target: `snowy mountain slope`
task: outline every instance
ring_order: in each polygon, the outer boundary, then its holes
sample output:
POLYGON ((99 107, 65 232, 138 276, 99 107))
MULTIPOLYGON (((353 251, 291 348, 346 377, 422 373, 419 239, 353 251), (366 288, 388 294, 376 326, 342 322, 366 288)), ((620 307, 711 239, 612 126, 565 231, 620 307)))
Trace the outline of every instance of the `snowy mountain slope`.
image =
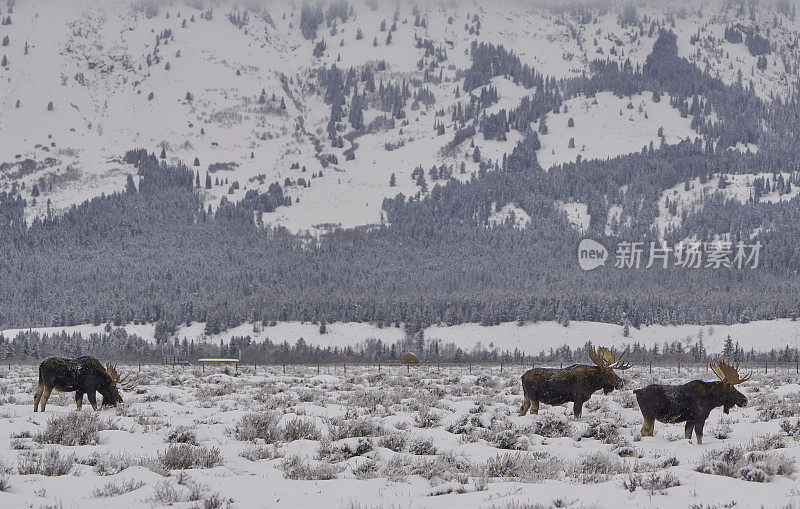
MULTIPOLYGON (((136 170, 121 160, 127 149, 143 147, 197 169, 206 200, 241 199, 247 191, 279 182, 295 203, 265 216, 263 221, 298 231, 329 223, 350 227, 380 222, 382 199, 421 190, 410 175, 417 166, 453 165, 455 178, 468 178, 479 166, 470 156, 474 142, 485 161, 497 161, 510 152, 522 136, 512 130, 505 141, 483 140, 480 132, 447 156, 441 150, 453 137, 450 113, 468 94, 455 95, 471 62, 469 48, 473 41, 502 44, 544 75, 560 79, 579 76, 588 71, 591 60, 601 58, 642 66, 655 38, 623 20, 621 9, 597 9, 585 20, 557 8, 510 1, 488 4, 432 3, 419 6, 386 2, 350 2, 350 16, 320 23, 314 41, 302 37, 300 5, 281 2, 243 7, 231 3, 175 2, 166 3, 86 0, 55 4, 41 0, 22 0, 0 10, 12 23, 0 25, 0 38, 9 37, 0 51, 7 63, 0 71, 0 165, 0 190, 24 186, 28 219, 64 209, 87 198, 124 188, 126 175, 136 170), (435 103, 408 110, 406 119, 393 127, 357 137, 355 159, 347 160, 348 140, 343 147, 332 147, 326 133, 331 107, 323 102, 317 80, 319 68, 373 68, 376 81, 401 83, 424 79, 419 62, 431 63, 416 38, 443 50, 447 57, 437 66, 443 81, 423 83, 435 95, 435 103), (320 160, 325 154, 336 156, 327 167, 320 160), (444 123, 444 134, 437 135, 437 123, 444 123), (315 51, 315 45, 324 40, 325 50, 315 51), (207 174, 211 177, 210 189, 203 185, 207 174)), ((550 115, 550 133, 543 136, 539 159, 543 167, 576 159, 603 158, 639 150, 649 142, 660 143, 655 130, 663 126, 667 143, 696 135, 666 100, 654 105, 648 95, 622 99, 606 93, 594 98, 569 99, 569 114, 550 115), (574 137, 565 127, 567 116, 575 117, 574 137)), ((720 28, 745 18, 723 4, 680 10, 655 4, 639 7, 638 16, 675 24, 681 53, 711 68, 729 82, 739 69, 763 96, 779 92, 787 74, 771 63, 765 72, 749 76, 755 59, 743 44, 717 43, 720 28), (697 31, 714 39, 692 44, 689 40, 697 31)), ((790 40, 797 27, 792 18, 766 8, 756 19, 791 56, 790 40)), ((497 76, 498 102, 486 109, 486 114, 512 109, 531 91, 497 76)), ((363 111, 366 123, 384 114, 371 105, 363 111)))

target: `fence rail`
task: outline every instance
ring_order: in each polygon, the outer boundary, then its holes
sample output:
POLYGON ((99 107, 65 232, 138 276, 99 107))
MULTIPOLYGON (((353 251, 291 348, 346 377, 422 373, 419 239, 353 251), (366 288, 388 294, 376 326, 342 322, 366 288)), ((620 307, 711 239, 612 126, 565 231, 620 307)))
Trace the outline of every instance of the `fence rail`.
MULTIPOLYGON (((299 372, 317 374, 347 374, 348 369, 373 370, 380 374, 384 371, 392 372, 400 370, 409 373, 413 370, 429 372, 434 371, 456 372, 466 374, 479 374, 488 370, 521 374, 528 369, 535 367, 550 368, 563 368, 566 364, 562 362, 502 362, 498 361, 466 362, 448 362, 422 361, 417 364, 402 364, 398 362, 316 362, 256 363, 240 361, 234 368, 234 372, 251 373, 279 371, 283 374, 295 374, 299 372)), ((755 374, 765 374, 792 373, 800 376, 800 361, 767 361, 761 362, 751 361, 739 363, 739 370, 744 373, 751 371, 755 374)), ((127 371, 141 372, 143 368, 164 367, 174 370, 190 370, 205 371, 197 359, 154 362, 144 362, 116 361, 111 358, 110 362, 127 371)), ((634 363, 634 368, 641 370, 679 373, 702 371, 712 373, 707 362, 676 362, 662 361, 659 362, 634 363)), ((12 366, 38 366, 38 361, 6 361, 7 369, 11 371, 12 366)), ((228 366, 217 368, 223 372, 228 366)))

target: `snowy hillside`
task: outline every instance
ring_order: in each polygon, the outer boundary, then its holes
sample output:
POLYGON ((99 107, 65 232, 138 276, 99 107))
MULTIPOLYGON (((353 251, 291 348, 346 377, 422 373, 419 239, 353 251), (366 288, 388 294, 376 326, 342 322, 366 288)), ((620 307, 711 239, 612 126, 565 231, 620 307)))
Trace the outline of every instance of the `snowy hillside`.
MULTIPOLYGON (((526 2, 501 1, 479 6, 457 3, 396 4, 392 2, 348 2, 340 14, 329 5, 314 37, 303 34, 301 6, 294 3, 228 3, 77 0, 69 3, 40 0, 17 0, 0 9, 4 22, 0 29, 3 86, 0 90, 0 190, 22 190, 28 219, 63 210, 90 197, 124 189, 126 176, 137 171, 122 160, 127 149, 142 147, 197 170, 204 197, 213 205, 224 197, 235 202, 252 189, 266 190, 274 181, 281 184, 294 203, 265 215, 264 221, 298 231, 332 223, 348 227, 380 223, 382 199, 426 190, 416 182, 415 167, 451 166, 454 178, 465 179, 478 169, 478 161, 499 161, 522 137, 513 130, 504 142, 474 134, 462 140, 454 150, 443 151, 455 132, 451 116, 458 103, 468 104, 463 84, 473 42, 501 43, 544 76, 559 79, 582 76, 596 57, 641 67, 657 34, 638 31, 617 9, 591 11, 585 20, 555 8, 530 8, 526 2), (336 65, 339 69, 372 70, 376 83, 410 83, 430 91, 431 101, 412 101, 404 119, 366 131, 336 147, 326 134, 331 112, 320 93, 319 70, 336 65), (350 147, 356 147, 354 160, 347 157, 350 147), (481 157, 473 157, 473 145, 480 149, 481 157)), ((548 134, 542 134, 538 162, 545 167, 577 159, 603 158, 636 151, 649 144, 672 143, 697 135, 690 127, 692 115, 682 117, 666 98, 655 104, 648 93, 622 98, 604 92, 592 98, 574 97, 565 102, 563 112, 547 116, 548 134)), ((730 82, 739 69, 761 95, 786 93, 793 81, 771 55, 767 71, 750 72, 755 64, 744 44, 716 44, 720 29, 746 16, 722 4, 663 8, 657 3, 640 7, 638 17, 672 25, 679 35, 679 51, 730 82), (697 31, 703 44, 689 43, 697 31)), ((799 32, 792 16, 765 8, 755 22, 774 33, 791 69, 796 53, 788 43, 799 32)), ((517 107, 521 98, 533 92, 501 76, 491 80, 499 98, 480 115, 489 115, 517 107)), ((364 125, 386 114, 370 103, 363 111, 364 125)), ((344 122, 342 135, 353 131, 352 122, 344 122)))

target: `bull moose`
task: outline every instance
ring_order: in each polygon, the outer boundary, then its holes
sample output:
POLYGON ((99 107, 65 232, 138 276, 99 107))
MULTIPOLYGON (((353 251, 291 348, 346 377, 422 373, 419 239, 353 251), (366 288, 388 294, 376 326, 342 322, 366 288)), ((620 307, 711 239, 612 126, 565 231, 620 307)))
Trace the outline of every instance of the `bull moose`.
POLYGON ((82 406, 84 393, 93 407, 97 411, 96 392, 100 392, 103 398, 102 406, 114 406, 123 401, 118 389, 131 390, 134 386, 127 376, 121 378, 114 365, 109 364, 104 368, 97 359, 87 356, 83 356, 75 359, 52 357, 48 358, 41 363, 39 369, 39 380, 34 399, 34 412, 36 412, 41 400, 41 411, 44 412, 49 397, 53 389, 62 392, 75 392, 75 399, 78 411, 82 406))
POLYGON ((733 406, 745 407, 748 399, 734 387, 749 379, 752 373, 743 378, 739 377, 738 366, 732 366, 723 361, 710 366, 721 381, 707 382, 696 380, 678 386, 653 384, 634 392, 644 419, 641 436, 653 436, 655 420, 665 423, 685 422, 685 437, 690 440, 694 429, 698 444, 702 444, 704 424, 712 409, 722 406, 726 415, 733 406))
POLYGON ((609 349, 602 347, 597 352, 592 346, 588 353, 595 365, 572 365, 565 368, 534 368, 527 371, 522 377, 522 384, 524 399, 520 414, 525 415, 530 408, 531 414, 538 414, 540 402, 550 405, 558 405, 573 401, 573 412, 576 418, 581 417, 583 403, 589 400, 593 393, 601 389, 607 394, 623 387, 623 380, 613 371, 630 369, 631 364, 622 363, 623 353, 617 361, 609 349))

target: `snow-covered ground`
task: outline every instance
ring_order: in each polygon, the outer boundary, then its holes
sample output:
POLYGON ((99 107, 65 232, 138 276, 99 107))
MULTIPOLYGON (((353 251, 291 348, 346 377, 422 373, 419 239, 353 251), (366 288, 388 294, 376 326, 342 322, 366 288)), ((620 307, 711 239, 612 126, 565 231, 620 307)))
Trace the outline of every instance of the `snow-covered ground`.
POLYGON ((548 134, 540 136, 542 147, 537 154, 540 165, 546 169, 554 165, 575 161, 578 156, 583 160, 602 159, 639 151, 652 142, 656 148, 660 146, 659 128, 663 128, 662 134, 667 144, 673 144, 697 134, 690 129, 691 117, 682 118, 678 110, 670 106, 668 96, 663 96, 659 102, 653 102, 652 93, 645 93, 631 97, 620 98, 609 92, 600 92, 594 98, 578 97, 565 101, 566 113, 547 115, 548 134), (569 127, 571 117, 574 123, 573 127, 569 127), (574 146, 570 148, 570 139, 574 146))
MULTIPOLYGON (((581 349, 589 339, 595 344, 616 347, 636 343, 649 347, 678 341, 692 347, 700 338, 708 352, 721 352, 727 335, 743 349, 766 353, 772 349, 800 348, 800 322, 789 319, 777 319, 727 325, 693 325, 689 324, 670 326, 658 325, 642 326, 639 330, 630 326, 627 337, 623 325, 581 321, 570 321, 567 327, 552 321, 522 324, 508 323, 492 326, 465 324, 451 326, 435 325, 422 330, 426 341, 440 341, 444 344, 451 343, 465 350, 481 347, 503 351, 517 349, 531 355, 564 345, 581 349)), ((275 344, 286 342, 294 346, 301 337, 306 344, 323 347, 332 346, 342 347, 362 345, 366 339, 379 339, 386 345, 404 340, 404 329, 396 327, 380 327, 367 323, 331 323, 326 325, 326 332, 321 334, 319 325, 295 322, 280 322, 273 326, 245 324, 211 336, 205 335, 203 322, 179 327, 174 335, 177 339, 215 344, 228 342, 233 336, 250 336, 256 343, 268 338, 275 344)), ((14 338, 19 332, 30 330, 52 334, 64 331, 71 333, 79 332, 86 336, 91 333, 102 333, 104 326, 80 325, 69 327, 48 327, 28 329, 9 329, 0 331, 6 338, 14 338)), ((153 342, 154 327, 150 325, 128 325, 122 328, 153 342)))
POLYGON ((0 478, 4 491, 0 495, 3 507, 149 507, 171 505, 179 507, 406 507, 447 508, 452 506, 514 508, 532 505, 567 507, 785 507, 800 503, 795 471, 800 445, 795 437, 800 409, 800 390, 793 373, 757 374, 739 388, 749 399, 747 408, 734 408, 728 417, 716 408, 706 423, 703 445, 684 439, 683 425, 656 424, 655 437, 640 438, 641 416, 631 390, 653 382, 681 383, 694 378, 714 380, 705 369, 677 371, 675 367, 633 368, 622 373, 626 387, 609 395, 596 394, 585 404, 582 419, 573 418, 570 404, 553 407, 543 405, 538 416, 519 416, 521 366, 473 367, 473 373, 458 367, 375 367, 322 367, 290 367, 284 375, 280 369, 244 368, 237 373, 201 371, 195 367, 119 367, 134 371, 139 387, 124 394, 125 404, 95 412, 86 404, 76 415, 72 394, 52 393, 45 413, 34 413, 31 402, 36 380, 36 366, 13 366, 0 377, 0 478))

